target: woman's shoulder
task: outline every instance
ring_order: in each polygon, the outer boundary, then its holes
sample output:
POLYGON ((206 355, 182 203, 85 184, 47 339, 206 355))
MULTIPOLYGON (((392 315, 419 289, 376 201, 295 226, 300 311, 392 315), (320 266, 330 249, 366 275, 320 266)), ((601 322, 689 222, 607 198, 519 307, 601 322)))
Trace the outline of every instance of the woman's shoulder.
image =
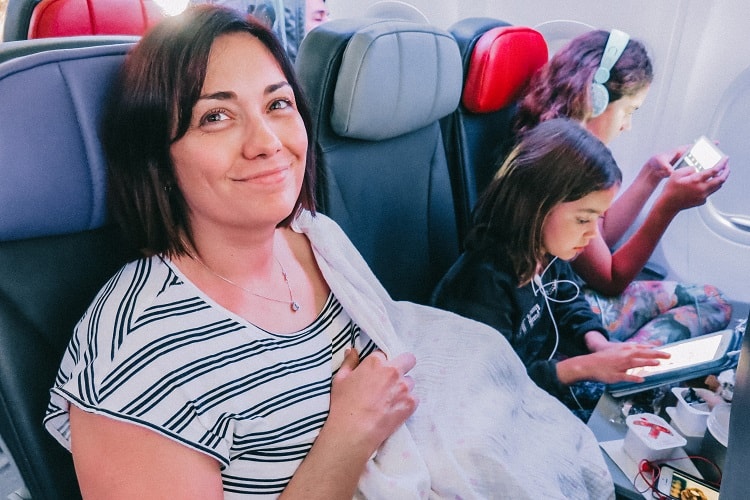
POLYGON ((119 359, 139 352, 147 346, 162 339, 201 325, 213 324, 228 328, 236 328, 236 321, 213 307, 200 292, 185 279, 171 261, 161 256, 151 256, 127 263, 102 287, 76 326, 74 335, 81 344, 94 343, 99 346, 98 351, 108 353, 112 359, 119 359))
POLYGON ((83 317, 95 321, 118 321, 126 310, 129 321, 133 321, 162 304, 178 302, 184 302, 189 298, 184 295, 196 296, 188 287, 181 287, 183 279, 174 269, 169 260, 164 257, 156 255, 149 257, 144 257, 127 263, 118 270, 99 291, 83 317))
POLYGON ((112 291, 119 290, 123 292, 137 290, 141 292, 148 290, 150 285, 161 283, 175 276, 172 268, 165 257, 154 255, 149 257, 143 257, 129 262, 123 265, 110 279, 100 292, 101 293, 106 290, 112 291))

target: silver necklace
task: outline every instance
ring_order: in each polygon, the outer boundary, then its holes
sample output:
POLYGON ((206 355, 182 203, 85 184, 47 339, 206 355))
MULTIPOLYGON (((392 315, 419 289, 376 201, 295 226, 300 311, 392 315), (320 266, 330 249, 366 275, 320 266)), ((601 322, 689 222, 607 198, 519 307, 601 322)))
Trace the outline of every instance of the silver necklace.
POLYGON ((274 259, 279 266, 285 283, 289 292, 289 300, 270 297, 257 293, 244 287, 221 275, 212 270, 209 266, 196 256, 190 255, 191 258, 200 264, 211 274, 229 284, 249 294, 267 300, 280 303, 288 303, 292 311, 293 312, 297 312, 301 307, 294 297, 287 273, 279 260, 274 255, 274 259))

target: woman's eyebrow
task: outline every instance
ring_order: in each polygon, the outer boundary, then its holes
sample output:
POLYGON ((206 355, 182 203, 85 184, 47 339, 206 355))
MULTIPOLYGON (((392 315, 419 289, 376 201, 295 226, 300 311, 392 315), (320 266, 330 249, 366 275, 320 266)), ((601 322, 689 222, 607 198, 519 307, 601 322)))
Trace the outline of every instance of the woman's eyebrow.
MULTIPOLYGON (((210 93, 200 95, 199 100, 208 100, 212 99, 221 100, 229 100, 237 98, 237 94, 232 91, 218 91, 210 93)), ((282 88, 290 87, 289 83, 285 81, 280 82, 268 85, 264 90, 264 94, 269 94, 274 92, 282 88)))
POLYGON ((282 88, 286 87, 290 87, 290 84, 286 81, 282 81, 280 82, 268 85, 265 90, 265 93, 268 94, 272 93, 282 88))
POLYGON ((207 94, 203 94, 199 96, 199 100, 225 100, 236 99, 237 94, 231 91, 218 91, 211 93, 207 94))

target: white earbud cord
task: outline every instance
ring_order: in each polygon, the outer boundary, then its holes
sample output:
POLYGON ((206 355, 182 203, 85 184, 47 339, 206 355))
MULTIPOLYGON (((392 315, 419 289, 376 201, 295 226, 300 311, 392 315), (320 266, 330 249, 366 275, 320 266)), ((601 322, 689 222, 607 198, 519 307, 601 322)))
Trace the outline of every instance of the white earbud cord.
MULTIPOLYGON (((551 307, 550 302, 561 303, 566 303, 575 300, 580 294, 580 288, 577 283, 571 280, 555 280, 545 283, 542 280, 543 276, 557 259, 559 257, 554 257, 539 275, 534 276, 531 282, 532 290, 536 296, 540 292, 544 298, 547 309, 555 331, 555 343, 551 353, 548 358, 548 361, 552 360, 558 348, 560 337, 559 330, 551 307), (575 288, 576 292, 574 296, 566 299, 560 299, 549 296, 546 289, 550 287, 554 290, 560 283, 569 283, 575 288)), ((575 402, 582 411, 585 411, 576 396, 571 386, 569 386, 570 393, 575 402)))
POLYGON ((543 277, 558 257, 554 257, 540 274, 535 276, 531 283, 533 291, 535 295, 541 293, 544 298, 547 309, 555 331, 555 345, 547 360, 551 360, 556 353, 559 343, 559 330, 551 307, 550 302, 559 303, 566 303, 575 300, 580 294, 580 288, 577 283, 571 280, 555 280, 545 283, 542 281, 543 277), (550 296, 547 292, 547 288, 556 289, 558 285, 568 283, 574 287, 576 291, 575 295, 569 298, 561 299, 550 296))

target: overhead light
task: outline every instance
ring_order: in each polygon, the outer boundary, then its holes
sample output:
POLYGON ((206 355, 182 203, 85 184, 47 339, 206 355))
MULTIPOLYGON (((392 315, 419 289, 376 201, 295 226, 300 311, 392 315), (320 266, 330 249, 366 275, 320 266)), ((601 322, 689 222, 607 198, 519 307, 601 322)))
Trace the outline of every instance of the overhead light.
POLYGON ((172 16, 177 15, 184 11, 187 7, 189 3, 189 0, 153 0, 162 10, 166 15, 172 16))

